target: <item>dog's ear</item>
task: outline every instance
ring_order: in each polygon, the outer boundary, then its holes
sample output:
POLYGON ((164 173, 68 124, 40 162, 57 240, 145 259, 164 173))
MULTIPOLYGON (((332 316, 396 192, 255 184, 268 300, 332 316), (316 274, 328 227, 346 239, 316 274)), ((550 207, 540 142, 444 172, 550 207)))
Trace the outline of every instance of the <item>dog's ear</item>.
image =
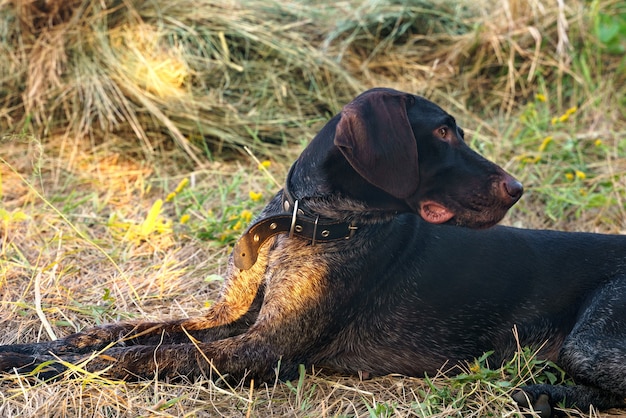
POLYGON ((370 183, 397 198, 404 199, 412 195, 417 190, 419 173, 417 144, 407 113, 407 107, 413 103, 414 97, 408 94, 389 89, 377 89, 365 92, 343 108, 340 120, 336 127, 334 143, 358 174, 370 183))

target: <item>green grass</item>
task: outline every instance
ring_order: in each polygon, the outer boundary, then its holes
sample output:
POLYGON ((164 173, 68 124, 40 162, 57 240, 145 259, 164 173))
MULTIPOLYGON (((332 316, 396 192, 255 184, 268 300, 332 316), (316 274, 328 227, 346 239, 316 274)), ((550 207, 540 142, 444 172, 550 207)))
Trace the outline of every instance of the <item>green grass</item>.
MULTIPOLYGON (((541 210, 550 224, 564 228, 581 220, 597 216, 594 227, 608 227, 619 228, 624 210, 623 166, 626 153, 626 143, 623 139, 623 132, 615 131, 610 127, 590 132, 580 129, 588 120, 596 116, 595 111, 575 106, 560 112, 553 111, 549 101, 543 94, 539 94, 537 99, 528 103, 508 128, 512 147, 511 156, 516 168, 509 168, 525 183, 529 197, 535 201, 537 210, 541 210)), ((582 229, 591 227, 588 223, 583 222, 582 229)))

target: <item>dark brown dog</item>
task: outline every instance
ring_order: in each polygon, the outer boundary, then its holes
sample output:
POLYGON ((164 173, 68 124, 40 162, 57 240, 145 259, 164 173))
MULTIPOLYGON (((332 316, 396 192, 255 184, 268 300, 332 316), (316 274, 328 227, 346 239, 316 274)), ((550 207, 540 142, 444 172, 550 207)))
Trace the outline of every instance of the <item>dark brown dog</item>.
MULTIPOLYGON (((494 164, 477 155, 464 143, 463 132, 448 113, 426 99, 388 89, 373 89, 356 98, 321 130, 290 170, 284 190, 279 192, 236 246, 221 297, 204 317, 161 323, 114 324, 92 329, 52 342, 0 347, 0 369, 30 371, 39 363, 57 358, 76 363, 98 350, 106 350, 88 363, 88 370, 108 369, 107 375, 123 379, 137 377, 167 377, 226 374, 234 379, 249 378, 267 381, 295 378, 299 364, 320 366, 343 373, 433 375, 440 367, 470 360, 492 349, 495 362, 509 358, 518 347, 512 331, 516 326, 520 345, 541 348, 538 356, 558 362, 580 385, 572 386, 533 385, 514 395, 517 402, 542 409, 543 416, 551 415, 554 404, 562 401, 582 408, 622 406, 626 393, 626 237, 493 227, 522 195, 522 185, 494 164)), ((54 376, 64 369, 58 362, 39 374, 54 376)))

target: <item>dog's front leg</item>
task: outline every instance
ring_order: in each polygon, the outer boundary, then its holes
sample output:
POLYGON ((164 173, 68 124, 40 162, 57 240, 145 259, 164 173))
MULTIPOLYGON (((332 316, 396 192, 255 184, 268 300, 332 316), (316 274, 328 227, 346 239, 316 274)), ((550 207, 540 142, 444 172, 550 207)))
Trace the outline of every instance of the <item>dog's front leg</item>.
MULTIPOLYGON (((242 379, 253 379, 257 382, 274 381, 277 372, 282 379, 289 379, 295 377, 298 366, 289 356, 282 357, 279 349, 266 341, 259 341, 247 334, 234 337, 209 343, 165 345, 156 347, 148 346, 119 347, 108 350, 87 362, 85 368, 92 372, 104 372, 105 376, 116 379, 129 380, 151 379, 155 378, 176 380, 180 378, 192 379, 202 377, 218 380, 224 379, 235 384, 242 379)), ((69 360, 75 362, 75 357, 69 360)))
POLYGON ((67 368, 67 363, 78 365, 89 372, 101 374, 109 378, 124 380, 158 379, 170 379, 206 377, 214 380, 225 379, 230 382, 236 383, 243 379, 253 379, 257 382, 274 380, 277 372, 280 379, 290 379, 295 377, 299 362, 294 360, 291 347, 282 347, 271 341, 249 333, 209 343, 191 343, 154 346, 139 345, 127 347, 115 347, 100 353, 84 354, 69 353, 60 355, 25 355, 17 353, 4 353, 0 358, 0 368, 7 370, 14 367, 19 373, 36 373, 39 378, 48 379, 59 377, 67 368), (47 361, 45 368, 40 365, 47 361))
MULTIPOLYGON (((296 377, 299 363, 307 364, 321 342, 329 338, 327 326, 334 321, 332 311, 334 307, 323 257, 306 261, 291 262, 291 268, 284 268, 285 262, 269 263, 263 301, 260 311, 254 315, 255 322, 242 334, 211 342, 195 341, 188 336, 185 343, 173 344, 163 341, 154 345, 115 346, 97 354, 86 363, 86 369, 93 372, 102 371, 111 378, 129 379, 163 377, 174 378, 181 376, 192 378, 203 375, 215 378, 226 374, 232 379, 251 378, 258 382, 272 380, 276 377, 276 367, 282 380, 296 377)), ((24 366, 23 371, 32 371, 34 363, 53 359, 49 356, 37 356, 29 362, 27 357, 15 357, 16 353, 7 353, 7 358, 24 366)), ((81 357, 73 353, 61 355, 61 360, 75 363, 90 357, 86 355, 81 357)), ((0 368, 8 366, 0 354, 0 368)), ((279 251, 281 258, 290 251, 279 251)), ((55 365, 54 373, 63 368, 55 365)))
POLYGON ((191 337, 204 342, 215 341, 245 332, 256 319, 263 297, 263 280, 266 267, 268 250, 267 245, 259 256, 259 261, 251 270, 241 271, 230 265, 223 290, 219 299, 203 317, 157 322, 124 322, 109 324, 88 329, 55 341, 0 346, 0 372, 40 361, 47 355, 85 354, 117 346, 172 344, 187 343, 191 337))

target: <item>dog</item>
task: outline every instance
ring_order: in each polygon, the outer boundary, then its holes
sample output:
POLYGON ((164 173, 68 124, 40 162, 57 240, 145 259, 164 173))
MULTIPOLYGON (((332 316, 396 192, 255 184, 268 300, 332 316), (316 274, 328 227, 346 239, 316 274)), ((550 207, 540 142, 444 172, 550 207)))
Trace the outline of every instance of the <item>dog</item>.
POLYGON ((562 402, 569 406, 606 408, 623 406, 626 395, 626 236, 519 229, 496 225, 523 194, 522 184, 498 166, 479 155, 464 142, 464 133, 451 115, 423 97, 379 87, 359 95, 325 125, 291 167, 283 189, 277 193, 235 245, 220 298, 203 317, 162 322, 119 323, 92 328, 56 341, 0 346, 0 370, 30 372, 43 362, 52 361, 47 367, 36 370, 43 379, 58 376, 65 368, 60 361, 77 363, 90 358, 85 367, 118 379, 195 377, 203 375, 215 379, 289 380, 297 377, 299 364, 319 367, 339 373, 378 375, 397 373, 413 376, 433 375, 443 366, 462 364, 493 350, 492 361, 503 362, 514 354, 519 344, 537 349, 538 357, 556 362, 578 383, 574 386, 530 384, 512 396, 523 407, 532 407, 545 417, 553 415, 555 405, 562 402))

